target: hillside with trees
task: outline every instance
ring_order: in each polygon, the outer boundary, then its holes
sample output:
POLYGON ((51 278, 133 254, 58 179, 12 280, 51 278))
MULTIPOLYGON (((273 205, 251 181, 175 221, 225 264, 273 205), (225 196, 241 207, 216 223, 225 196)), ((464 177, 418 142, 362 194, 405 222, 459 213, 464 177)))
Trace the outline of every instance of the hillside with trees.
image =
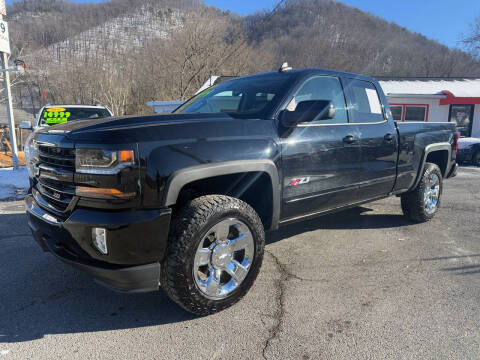
POLYGON ((453 50, 418 33, 413 33, 402 27, 339 2, 324 0, 287 0, 274 16, 269 17, 267 21, 260 21, 266 14, 258 14, 250 18, 249 37, 252 41, 262 47, 269 47, 276 58, 287 59, 298 67, 324 67, 371 75, 384 76, 450 77, 461 76, 480 76, 480 65, 471 56, 459 50, 453 50))
POLYGON ((480 76, 480 62, 467 53, 449 48, 399 26, 338 2, 327 0, 285 0, 272 12, 259 13, 244 17, 207 6, 200 0, 113 0, 108 2, 80 4, 57 0, 21 0, 10 5, 8 11, 13 57, 23 57, 29 65, 28 72, 14 80, 15 105, 34 112, 44 103, 101 103, 107 105, 117 114, 145 113, 151 110, 144 105, 146 101, 184 99, 192 96, 211 74, 238 75, 275 69, 285 60, 295 67, 324 67, 379 76, 480 76))

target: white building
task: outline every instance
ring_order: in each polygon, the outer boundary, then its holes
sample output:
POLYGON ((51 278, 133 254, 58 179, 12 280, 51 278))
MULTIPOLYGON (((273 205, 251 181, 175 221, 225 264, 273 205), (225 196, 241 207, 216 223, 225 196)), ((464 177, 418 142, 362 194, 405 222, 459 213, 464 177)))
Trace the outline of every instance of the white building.
POLYGON ((155 113, 166 114, 164 113, 169 113, 173 111, 178 107, 184 103, 184 101, 150 101, 152 102, 147 102, 146 105, 149 106, 153 107, 155 113))
POLYGON ((380 83, 387 97, 395 120, 400 121, 415 121, 456 122, 461 136, 466 137, 480 137, 480 79, 466 78, 379 78, 380 83))

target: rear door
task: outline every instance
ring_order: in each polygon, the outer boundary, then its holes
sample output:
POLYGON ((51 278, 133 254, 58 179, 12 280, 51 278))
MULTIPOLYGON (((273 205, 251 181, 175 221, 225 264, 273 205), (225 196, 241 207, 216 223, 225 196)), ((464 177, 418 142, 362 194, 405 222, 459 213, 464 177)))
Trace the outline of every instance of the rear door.
POLYGON ((307 79, 298 89, 286 108, 293 111, 299 102, 307 100, 331 100, 337 111, 333 119, 306 123, 301 123, 294 128, 291 133, 281 139, 282 152, 283 190, 282 220, 290 219, 334 208, 353 202, 357 195, 357 175, 361 168, 361 163, 359 138, 360 134, 357 130, 349 126, 344 92, 340 78, 333 76, 314 76, 307 79))
POLYGON ((390 119, 383 104, 386 100, 382 93, 373 82, 357 79, 348 79, 347 92, 350 126, 355 133, 359 134, 361 164, 356 175, 359 182, 358 200, 366 200, 387 194, 392 191, 396 179, 397 153, 398 142, 397 133, 393 119, 390 119))

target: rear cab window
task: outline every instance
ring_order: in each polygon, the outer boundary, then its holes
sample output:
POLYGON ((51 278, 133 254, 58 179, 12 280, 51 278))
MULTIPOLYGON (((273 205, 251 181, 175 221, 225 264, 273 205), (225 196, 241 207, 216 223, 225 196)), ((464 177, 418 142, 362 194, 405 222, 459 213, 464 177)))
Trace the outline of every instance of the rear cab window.
POLYGON ((72 121, 83 119, 94 119, 107 117, 111 116, 110 112, 104 108, 92 108, 70 107, 45 107, 40 115, 39 124, 41 126, 51 126, 72 121))

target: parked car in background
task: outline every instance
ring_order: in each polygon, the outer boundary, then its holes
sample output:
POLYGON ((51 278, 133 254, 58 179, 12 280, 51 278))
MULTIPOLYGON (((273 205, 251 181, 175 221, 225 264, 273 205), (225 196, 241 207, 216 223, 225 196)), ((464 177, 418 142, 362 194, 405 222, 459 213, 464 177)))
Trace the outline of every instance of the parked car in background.
POLYGON ((460 138, 458 144, 459 142, 459 148, 457 156, 457 161, 460 163, 470 163, 480 167, 480 138, 460 138))
POLYGON ((25 153, 25 158, 30 176, 32 169, 28 166, 31 154, 30 154, 32 147, 31 142, 35 132, 39 129, 69 122, 80 120, 91 120, 112 117, 113 115, 112 111, 106 107, 101 105, 52 105, 48 104, 40 109, 34 121, 33 125, 28 121, 22 121, 19 126, 21 129, 33 131, 27 138, 24 145, 25 153))
POLYGON ((20 128, 25 129, 35 130, 40 127, 51 126, 72 121, 84 119, 93 119, 109 117, 113 116, 113 114, 107 107, 100 105, 52 105, 48 104, 41 108, 36 117, 33 126, 27 121, 25 121, 20 124, 20 128))

